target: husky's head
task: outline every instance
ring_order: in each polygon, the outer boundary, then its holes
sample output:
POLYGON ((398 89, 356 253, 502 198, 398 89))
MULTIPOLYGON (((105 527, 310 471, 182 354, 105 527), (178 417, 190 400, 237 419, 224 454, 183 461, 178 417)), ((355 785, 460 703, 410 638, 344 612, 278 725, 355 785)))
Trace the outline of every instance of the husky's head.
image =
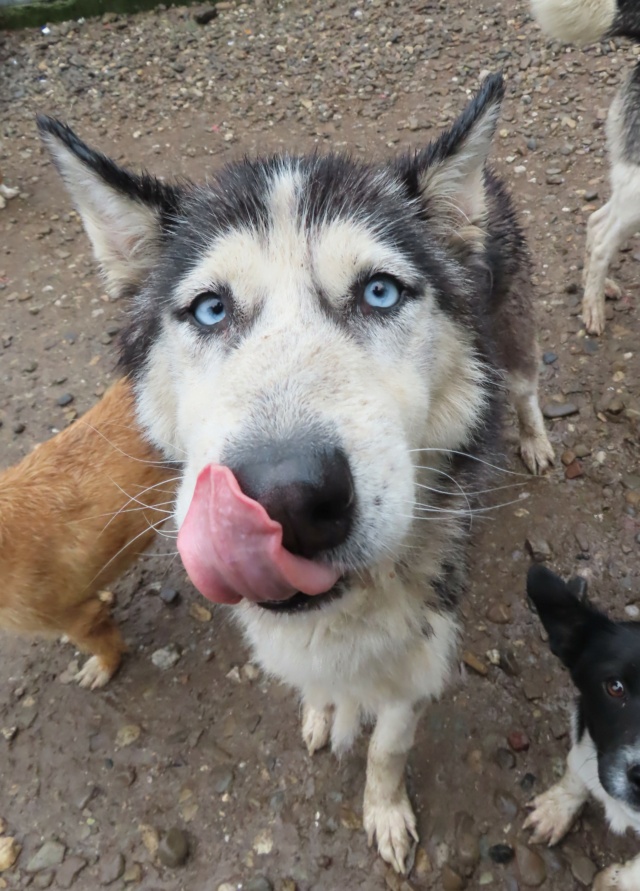
POLYGON ((123 364, 135 376, 140 418, 157 446, 185 468, 175 515, 179 526, 186 520, 206 468, 227 468, 229 474, 205 480, 197 513, 199 555, 218 542, 218 557, 257 566, 252 578, 228 583, 227 596, 211 594, 217 600, 284 600, 287 604, 296 587, 317 594, 305 573, 329 567, 315 588, 364 572, 390 571, 408 547, 417 504, 422 502, 418 465, 443 466, 437 450, 467 449, 484 424, 493 384, 489 364, 479 350, 483 311, 491 285, 485 164, 504 89, 498 75, 490 78, 451 129, 421 152, 375 167, 341 156, 278 157, 232 164, 205 186, 174 186, 131 174, 84 145, 68 128, 48 118, 38 120, 41 132, 74 199, 112 291, 131 300, 130 320, 123 339, 123 364), (293 575, 273 557, 278 543, 242 552, 241 541, 266 532, 271 520, 282 526, 282 550, 300 559, 293 575), (273 569, 262 565, 274 558, 287 579, 288 589, 273 569), (224 489, 224 506, 214 492, 224 489), (418 449, 432 449, 425 461, 418 449))

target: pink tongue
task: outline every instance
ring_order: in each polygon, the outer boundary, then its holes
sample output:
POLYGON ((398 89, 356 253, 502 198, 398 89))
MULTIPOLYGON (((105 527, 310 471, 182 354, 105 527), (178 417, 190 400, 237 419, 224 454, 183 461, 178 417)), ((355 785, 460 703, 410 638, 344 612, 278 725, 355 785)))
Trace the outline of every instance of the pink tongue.
POLYGON ((211 464, 199 474, 192 501, 178 536, 178 550, 191 581, 205 597, 217 603, 235 604, 244 598, 255 602, 286 600, 299 591, 309 595, 316 595, 328 591, 337 581, 341 573, 332 567, 294 555, 282 547, 282 526, 269 517, 262 505, 243 494, 232 472, 226 467, 211 464))

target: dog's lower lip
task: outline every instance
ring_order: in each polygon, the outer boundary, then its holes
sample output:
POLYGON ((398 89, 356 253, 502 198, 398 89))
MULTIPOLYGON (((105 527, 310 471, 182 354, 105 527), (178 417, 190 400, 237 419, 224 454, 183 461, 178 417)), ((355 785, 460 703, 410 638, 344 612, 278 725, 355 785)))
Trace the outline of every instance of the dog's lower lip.
POLYGON ((331 589, 321 594, 312 596, 298 591, 289 599, 282 601, 261 601, 256 604, 263 608, 275 612, 288 613, 309 611, 318 609, 330 602, 342 596, 345 592, 346 588, 344 576, 342 576, 331 589))

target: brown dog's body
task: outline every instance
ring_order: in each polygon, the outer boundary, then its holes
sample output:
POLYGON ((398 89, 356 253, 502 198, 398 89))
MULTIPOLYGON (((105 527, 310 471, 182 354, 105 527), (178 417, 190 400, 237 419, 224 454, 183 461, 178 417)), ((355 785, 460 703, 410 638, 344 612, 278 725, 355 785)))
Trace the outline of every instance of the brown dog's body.
POLYGON ((71 426, 38 447, 19 464, 0 474, 0 628, 33 633, 66 634, 75 645, 92 655, 76 678, 84 687, 102 687, 117 669, 126 645, 110 615, 109 604, 99 598, 99 591, 119 576, 153 540, 158 526, 169 514, 174 491, 174 473, 142 435, 135 420, 131 386, 125 378, 114 384, 100 402, 71 426))

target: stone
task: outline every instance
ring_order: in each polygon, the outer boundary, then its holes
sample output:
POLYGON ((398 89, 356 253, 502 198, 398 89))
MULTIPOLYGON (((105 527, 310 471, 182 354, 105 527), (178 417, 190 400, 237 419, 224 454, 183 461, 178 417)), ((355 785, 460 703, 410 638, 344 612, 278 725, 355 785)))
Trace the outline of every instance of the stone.
POLYGON ((10 869, 14 865, 18 858, 21 851, 21 845, 17 842, 15 838, 8 836, 0 837, 0 872, 10 869))
POLYGON ((106 886, 113 884, 122 877, 125 871, 125 858, 121 852, 117 852, 100 859, 100 867, 99 880, 101 885, 106 886))
POLYGON ((473 817, 466 813, 457 814, 456 821, 456 847, 458 858, 462 866, 470 869, 474 868, 480 858, 480 851, 478 834, 475 829, 473 817))
POLYGON ((518 844, 516 847, 516 861, 522 883, 527 887, 539 887, 545 880, 547 876, 547 871, 545 863, 541 856, 536 852, 524 845, 518 844))
POLYGON ((543 408, 543 415, 548 419, 559 419, 574 415, 579 413, 579 408, 573 403, 555 403, 547 403, 543 408))
POLYGON ((158 848, 158 858, 163 865, 173 868, 183 865, 188 856, 189 850, 189 845, 188 838, 185 832, 177 827, 172 827, 161 839, 158 848))
POLYGON ((597 872, 597 868, 590 859, 583 855, 578 855, 571 858, 570 864, 573 877, 579 882, 585 886, 590 887, 597 872))
POLYGON ((572 450, 568 449, 563 451, 561 455, 561 462, 565 467, 573 463, 576 459, 576 454, 572 450))
POLYGON ((510 820, 514 819, 518 813, 519 809, 518 803, 512 795, 504 790, 498 789, 494 794, 494 803, 499 813, 503 816, 510 820))
POLYGON ((71 888, 78 876, 87 866, 87 861, 79 857, 73 856, 66 859, 56 872, 56 888, 68 889, 71 888))
POLYGON ((466 880, 456 872, 447 864, 445 864, 442 869, 441 875, 442 887, 445 891, 460 891, 466 887, 466 880))
POLYGON ((118 731, 115 742, 116 748, 124 748, 129 746, 136 742, 140 736, 142 731, 141 727, 132 724, 121 727, 118 731))
POLYGON ((497 844, 490 847, 488 852, 491 860, 496 863, 501 864, 505 864, 511 862, 515 856, 515 851, 510 845, 504 844, 497 844))
POLYGON ((486 614, 488 620, 495 624, 508 624, 511 620, 511 608, 508 604, 498 603, 490 606, 486 614))
POLYGON ((566 479, 570 480, 578 478, 584 476, 584 471, 582 463, 578 459, 574 459, 567 467, 566 465, 564 473, 566 479))
POLYGON ((30 859, 25 867, 25 871, 29 873, 33 873, 59 866, 63 862, 66 851, 66 846, 61 842, 55 840, 51 840, 44 843, 41 847, 30 859))
POLYGON ((551 365, 555 363, 559 357, 555 352, 549 351, 543 354, 542 358, 544 365, 551 365))
POLYGON ((162 670, 168 670, 174 667, 180 659, 182 654, 181 650, 177 644, 169 644, 168 646, 158 649, 152 654, 151 659, 154 665, 162 670))
POLYGON ((514 769, 516 765, 516 758, 513 752, 509 749, 502 747, 496 751, 495 760, 497 764, 501 769, 506 770, 514 769))
POLYGON ((61 407, 64 407, 72 403, 74 399, 73 395, 69 393, 65 393, 56 399, 56 404, 61 407))
POLYGON ((465 665, 466 665, 478 674, 485 677, 488 673, 488 667, 470 651, 465 651, 462 658, 465 665))
POLYGON ((161 599, 165 604, 170 605, 176 605, 180 598, 180 594, 178 590, 172 587, 166 586, 160 589, 159 595, 161 599))
POLYGON ((143 872, 141 864, 136 861, 126 868, 122 878, 125 885, 126 884, 137 884, 141 882, 143 877, 143 872))
POLYGON ((516 730, 509 733, 507 738, 508 744, 513 751, 518 753, 527 751, 530 746, 530 740, 524 731, 516 730))
POLYGON ((273 885, 265 876, 256 876, 243 884, 244 891, 273 891, 273 885))
POLYGON ((532 535, 526 538, 525 544, 534 561, 539 562, 544 562, 552 556, 552 550, 548 542, 542 538, 532 535))

